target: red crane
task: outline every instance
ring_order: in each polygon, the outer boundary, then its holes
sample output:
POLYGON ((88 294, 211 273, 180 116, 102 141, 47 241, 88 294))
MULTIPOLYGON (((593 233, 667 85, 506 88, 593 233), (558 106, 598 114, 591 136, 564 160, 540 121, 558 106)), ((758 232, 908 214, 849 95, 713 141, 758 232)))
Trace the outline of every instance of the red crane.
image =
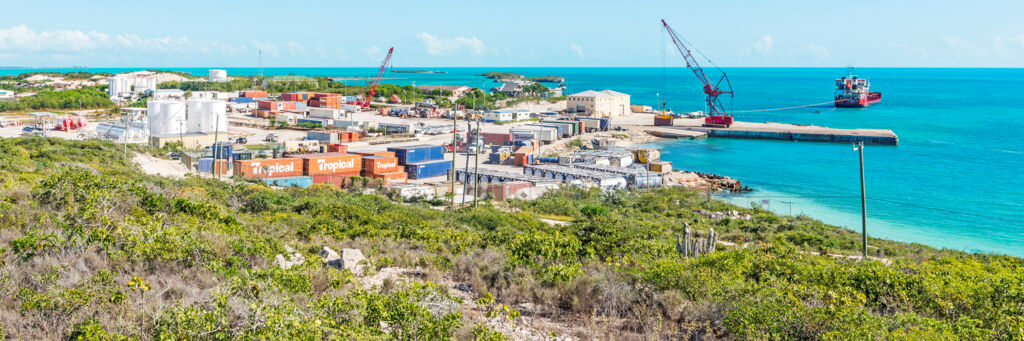
POLYGON ((388 51, 386 56, 381 64, 375 77, 368 85, 370 89, 364 97, 364 99, 361 103, 361 107, 365 109, 370 107, 370 103, 376 94, 376 91, 379 85, 386 70, 394 49, 392 46, 388 51))
POLYGON ((661 21, 665 29, 679 52, 683 57, 687 65, 703 84, 703 91, 705 95, 705 101, 708 108, 708 115, 705 119, 704 126, 726 127, 727 129, 733 122, 733 117, 725 112, 724 107, 718 97, 723 94, 733 94, 731 85, 724 71, 717 83, 712 84, 699 64, 683 41, 667 23, 664 19, 661 21), (728 88, 727 91, 719 88, 723 81, 728 88))

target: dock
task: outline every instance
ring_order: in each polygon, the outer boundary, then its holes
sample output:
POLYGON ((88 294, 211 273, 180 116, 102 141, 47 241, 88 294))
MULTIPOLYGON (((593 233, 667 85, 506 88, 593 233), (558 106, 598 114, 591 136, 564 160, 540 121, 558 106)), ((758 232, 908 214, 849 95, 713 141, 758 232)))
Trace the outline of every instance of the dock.
POLYGON ((708 137, 708 133, 704 132, 672 127, 646 127, 645 132, 656 137, 667 138, 698 139, 700 139, 708 137))
POLYGON ((816 126, 766 122, 768 123, 736 122, 728 128, 703 127, 703 119, 677 119, 672 128, 705 133, 709 137, 758 139, 766 139, 792 141, 847 143, 862 142, 866 144, 887 145, 897 146, 900 138, 890 129, 841 129, 816 126))

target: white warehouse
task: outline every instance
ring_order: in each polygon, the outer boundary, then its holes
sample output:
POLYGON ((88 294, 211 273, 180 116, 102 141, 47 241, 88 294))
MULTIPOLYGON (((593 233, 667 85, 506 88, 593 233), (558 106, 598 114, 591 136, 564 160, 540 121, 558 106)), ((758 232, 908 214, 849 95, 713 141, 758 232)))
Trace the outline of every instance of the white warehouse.
POLYGON ((630 101, 630 95, 610 90, 596 91, 589 90, 567 96, 567 111, 571 113, 576 113, 594 117, 609 117, 626 115, 631 112, 630 101))

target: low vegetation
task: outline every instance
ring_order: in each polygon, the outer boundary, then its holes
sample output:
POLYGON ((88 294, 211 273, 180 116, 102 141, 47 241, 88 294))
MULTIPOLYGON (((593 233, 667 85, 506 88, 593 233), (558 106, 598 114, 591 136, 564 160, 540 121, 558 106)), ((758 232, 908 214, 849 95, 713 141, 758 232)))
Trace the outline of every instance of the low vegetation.
POLYGON ((804 217, 779 217, 761 209, 745 210, 679 188, 629 193, 565 188, 535 200, 440 211, 419 203, 398 203, 387 195, 363 194, 319 184, 307 189, 280 189, 194 177, 178 180, 144 175, 111 143, 33 137, 0 139, 0 331, 14 339, 505 339, 488 318, 501 315, 527 329, 526 319, 547 319, 555 323, 544 334, 592 339, 981 339, 1018 340, 1024 337, 1024 262, 1020 258, 937 250, 925 246, 870 239, 871 255, 888 261, 859 261, 830 254, 857 254, 859 235, 804 217), (365 286, 363 277, 322 265, 316 252, 323 246, 361 248, 372 272, 388 267, 420 269, 422 277, 365 286), (684 258, 677 251, 676 239, 687 224, 701 237, 713 228, 727 244, 699 258, 684 258), (302 253, 308 262, 284 271, 272 262, 276 254, 302 253), (712 219, 702 212, 737 210, 751 218, 712 219), (494 308, 487 316, 476 316, 464 308, 471 304, 494 308), (567 226, 547 224, 538 216, 574 222, 567 226), (470 301, 452 294, 454 290, 469 291, 470 301))
POLYGON ((87 88, 64 90, 52 90, 42 91, 32 96, 19 98, 15 101, 4 102, 0 102, 0 112, 13 111, 35 110, 58 109, 84 109, 107 108, 113 107, 114 103, 109 99, 109 95, 104 91, 95 87, 87 87, 87 88))

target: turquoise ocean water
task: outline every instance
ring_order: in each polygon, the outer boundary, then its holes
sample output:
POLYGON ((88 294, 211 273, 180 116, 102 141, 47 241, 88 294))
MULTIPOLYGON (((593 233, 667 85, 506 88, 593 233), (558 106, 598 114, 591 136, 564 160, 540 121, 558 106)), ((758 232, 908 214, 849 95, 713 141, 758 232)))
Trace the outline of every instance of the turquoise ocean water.
MULTIPOLYGON (((894 130, 900 137, 900 146, 867 146, 865 152, 868 201, 868 229, 871 236, 948 248, 1024 256, 1024 93, 1024 69, 961 69, 861 68, 856 73, 871 80, 872 90, 884 93, 882 103, 866 109, 837 109, 827 106, 735 114, 737 120, 821 125, 840 128, 882 128, 894 130)), ((741 205, 757 202, 781 214, 807 214, 828 223, 860 230, 860 215, 858 159, 850 145, 840 144, 711 138, 699 141, 662 141, 662 158, 673 162, 675 168, 729 175, 756 189, 753 193, 722 198, 741 205)), ((512 71, 531 76, 553 75, 566 77, 570 93, 590 89, 611 89, 632 95, 632 103, 656 106, 660 94, 676 112, 702 110, 701 88, 690 71, 679 68, 435 68, 447 74, 387 74, 386 84, 452 84, 493 87, 494 83, 474 75, 486 71, 512 71)), ((736 94, 723 102, 736 111, 787 107, 830 101, 834 78, 847 74, 845 68, 726 68, 736 94)), ((370 77, 376 72, 374 68, 264 68, 265 75, 289 75, 370 77)), ((37 71, 69 71, 65 69, 0 69, 0 75, 37 71)), ((259 72, 254 68, 227 68, 229 75, 251 75, 259 72)), ((207 68, 170 68, 205 76, 207 68)), ((83 69, 92 72, 124 72, 132 69, 83 69)), ((346 81, 360 86, 365 81, 346 81)))

